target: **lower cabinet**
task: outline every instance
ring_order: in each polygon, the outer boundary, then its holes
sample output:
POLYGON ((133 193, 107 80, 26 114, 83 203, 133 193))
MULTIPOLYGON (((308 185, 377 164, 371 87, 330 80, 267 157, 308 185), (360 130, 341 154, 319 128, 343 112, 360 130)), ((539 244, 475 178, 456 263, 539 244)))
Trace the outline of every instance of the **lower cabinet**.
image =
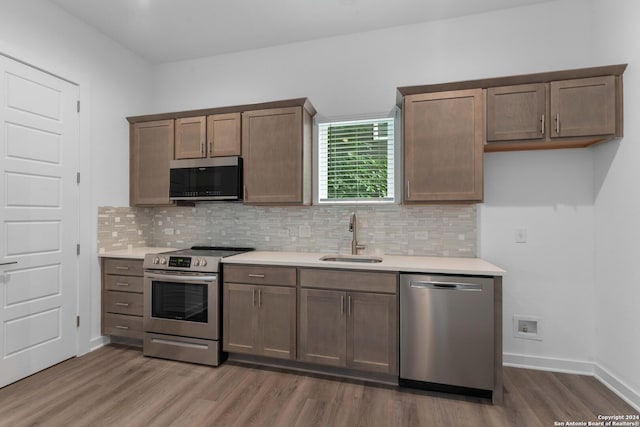
POLYGON ((291 287, 229 283, 225 283, 223 287, 224 309, 223 351, 233 352, 287 359, 295 359, 296 315, 296 289, 291 287))
POLYGON ((298 359, 302 361, 394 375, 398 373, 398 316, 397 277, 396 273, 319 269, 300 269, 299 275, 300 285, 300 343, 298 349, 298 359))
POLYGON ((343 292, 331 290, 300 289, 300 333, 299 360, 303 361, 380 373, 397 374, 397 295, 390 295, 360 292, 343 292))
POLYGON ((143 261, 135 259, 122 259, 102 258, 102 334, 106 335, 142 339, 143 335, 142 317, 143 313, 143 261))
POLYGON ((398 274, 393 272, 355 271, 334 269, 228 264, 223 269, 223 350, 231 353, 276 358, 315 364, 321 372, 321 366, 342 368, 375 374, 398 375, 398 274))

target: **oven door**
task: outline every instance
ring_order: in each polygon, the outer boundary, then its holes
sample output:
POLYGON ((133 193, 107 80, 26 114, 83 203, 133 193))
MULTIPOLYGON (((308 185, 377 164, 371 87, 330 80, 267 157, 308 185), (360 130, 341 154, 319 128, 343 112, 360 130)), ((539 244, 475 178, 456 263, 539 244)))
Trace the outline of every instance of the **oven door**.
POLYGON ((143 321, 144 331, 177 336, 200 338, 211 340, 218 340, 220 335, 219 326, 219 286, 216 274, 209 274, 165 271, 161 272, 144 271, 144 306, 143 321))

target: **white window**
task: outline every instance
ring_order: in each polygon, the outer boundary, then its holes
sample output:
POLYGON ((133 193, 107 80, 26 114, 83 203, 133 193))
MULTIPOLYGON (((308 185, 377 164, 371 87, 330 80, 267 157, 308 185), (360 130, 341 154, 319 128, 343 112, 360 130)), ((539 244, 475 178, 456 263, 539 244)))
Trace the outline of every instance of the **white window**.
POLYGON ((395 183, 394 178, 395 165, 394 158, 394 118, 386 118, 320 123, 318 127, 318 203, 394 202, 395 183))

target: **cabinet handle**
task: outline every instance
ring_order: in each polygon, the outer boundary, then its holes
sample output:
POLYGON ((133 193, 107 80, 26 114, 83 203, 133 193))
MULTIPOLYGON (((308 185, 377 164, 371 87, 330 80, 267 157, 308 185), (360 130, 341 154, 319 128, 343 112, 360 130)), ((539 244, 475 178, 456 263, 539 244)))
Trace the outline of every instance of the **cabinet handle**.
POLYGON ((344 313, 344 296, 341 296, 341 315, 345 314, 344 313))
POLYGON ((248 274, 248 277, 257 278, 265 278, 265 275, 263 274, 248 274))
POLYGON ((348 309, 348 317, 352 316, 351 315, 351 296, 348 296, 347 311, 348 309))
POLYGON ((116 302, 115 304, 116 306, 129 307, 130 304, 126 303, 116 302))
POLYGON ((116 325, 115 328, 120 329, 127 330, 130 328, 126 326, 116 325))
POLYGON ((255 288, 253 288, 252 291, 252 306, 254 306, 255 308, 256 303, 255 292, 255 288))
POLYGON ((121 270, 129 270, 129 267, 127 266, 116 266, 116 269, 121 270))
POLYGON ((213 153, 213 139, 211 138, 208 142, 209 153, 209 157, 212 157, 213 153))
POLYGON ((247 200, 248 196, 248 193, 246 185, 243 186, 244 200, 247 200))
POLYGON ((131 286, 129 285, 131 284, 122 282, 118 282, 117 281, 116 286, 131 286))
POLYGON ((261 289, 258 289, 258 307, 261 307, 261 289))
POLYGON ((546 134, 545 133, 545 114, 542 114, 541 119, 541 130, 540 130, 542 135, 546 134))
POLYGON ((411 181, 407 180, 407 184, 406 189, 407 199, 410 199, 411 195, 410 190, 410 182, 411 181))
POLYGON ((560 128, 559 113, 557 113, 556 116, 555 120, 556 122, 556 133, 559 137, 560 133, 560 128))

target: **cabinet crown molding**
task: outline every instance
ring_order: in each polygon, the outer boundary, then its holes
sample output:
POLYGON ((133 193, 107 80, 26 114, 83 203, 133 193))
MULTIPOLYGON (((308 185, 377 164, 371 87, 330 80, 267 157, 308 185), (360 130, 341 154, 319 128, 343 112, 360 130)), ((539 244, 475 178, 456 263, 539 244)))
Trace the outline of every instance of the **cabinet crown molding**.
POLYGON ((545 72, 500 77, 461 81, 457 82, 398 87, 396 101, 398 106, 402 107, 402 98, 407 95, 479 88, 486 89, 493 87, 506 86, 535 83, 546 83, 554 81, 603 76, 609 75, 622 76, 628 64, 611 65, 558 71, 545 72))

